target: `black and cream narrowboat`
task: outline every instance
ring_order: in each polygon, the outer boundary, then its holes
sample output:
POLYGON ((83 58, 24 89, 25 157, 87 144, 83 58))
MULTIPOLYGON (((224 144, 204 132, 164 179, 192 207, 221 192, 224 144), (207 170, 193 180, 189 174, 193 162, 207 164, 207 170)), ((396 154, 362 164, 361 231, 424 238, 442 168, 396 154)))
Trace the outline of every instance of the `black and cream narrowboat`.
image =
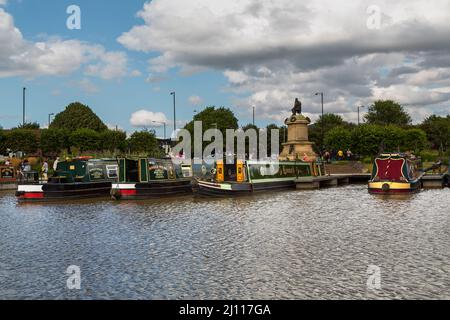
POLYGON ((252 160, 242 161, 237 160, 235 164, 226 164, 222 161, 216 161, 214 178, 209 180, 198 180, 197 196, 230 196, 249 195, 256 192, 260 192, 289 189, 296 189, 296 180, 303 177, 308 177, 324 175, 325 171, 322 165, 315 163, 299 161, 256 161, 252 160))
POLYGON ((148 199, 192 194, 192 180, 189 168, 179 166, 175 166, 171 159, 135 158, 122 158, 118 159, 119 171, 119 178, 118 182, 113 184, 111 191, 112 198, 117 200, 140 199, 148 199))
POLYGON ((45 201, 88 198, 99 197, 108 197, 110 193, 111 187, 113 182, 117 181, 118 175, 118 167, 116 159, 93 159, 89 157, 82 157, 71 159, 57 163, 57 168, 53 175, 49 178, 48 182, 43 182, 35 178, 19 182, 16 194, 17 198, 21 201, 45 201))

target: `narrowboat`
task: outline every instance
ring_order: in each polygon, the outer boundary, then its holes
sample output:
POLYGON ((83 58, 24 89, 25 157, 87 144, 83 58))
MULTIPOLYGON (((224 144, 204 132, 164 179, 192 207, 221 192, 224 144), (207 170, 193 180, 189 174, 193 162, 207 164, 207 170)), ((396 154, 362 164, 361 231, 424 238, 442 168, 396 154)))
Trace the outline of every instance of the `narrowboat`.
POLYGON ((118 175, 118 167, 116 159, 93 159, 89 157, 81 157, 62 161, 57 164, 57 169, 47 182, 43 182, 35 178, 19 182, 18 188, 16 194, 17 198, 21 201, 45 201, 102 197, 108 197, 111 189, 112 183, 117 181, 118 175))
POLYGON ((14 166, 8 165, 0 165, 0 190, 15 190, 17 189, 17 185, 16 170, 14 166))
POLYGON ((118 158, 119 176, 118 182, 113 184, 111 191, 112 198, 116 200, 148 199, 192 194, 192 178, 190 177, 191 171, 187 166, 175 166, 171 159, 135 158, 118 158))
POLYGON ((405 154, 391 153, 386 153, 378 156, 375 160, 373 166, 372 175, 368 185, 369 192, 373 194, 381 194, 385 195, 390 194, 412 193, 420 190, 422 186, 421 179, 424 173, 418 171, 417 163, 414 156, 405 154))
POLYGON ((296 179, 306 177, 320 176, 325 174, 325 170, 323 165, 316 163, 300 161, 261 161, 251 160, 241 161, 237 160, 235 164, 227 164, 222 161, 217 161, 215 165, 215 175, 210 181, 202 179, 197 181, 198 185, 196 195, 201 196, 232 196, 249 195, 258 192, 263 192, 290 189, 296 189, 296 179))

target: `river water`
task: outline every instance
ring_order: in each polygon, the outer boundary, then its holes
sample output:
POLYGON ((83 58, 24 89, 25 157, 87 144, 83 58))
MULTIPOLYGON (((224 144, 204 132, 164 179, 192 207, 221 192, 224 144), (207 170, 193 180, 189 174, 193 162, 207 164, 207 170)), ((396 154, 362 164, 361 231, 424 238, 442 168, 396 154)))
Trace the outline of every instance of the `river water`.
POLYGON ((351 185, 332 189, 272 193, 242 198, 209 200, 194 199, 190 197, 167 200, 132 202, 114 202, 100 199, 89 201, 45 204, 18 204, 12 193, 0 193, 0 299, 369 299, 450 299, 450 190, 428 190, 403 198, 387 199, 369 195, 365 185, 351 185), (69 290, 66 284, 69 277, 65 270, 71 265, 79 266, 81 273, 81 290, 69 290), (381 289, 367 286, 369 264, 378 267, 381 289))

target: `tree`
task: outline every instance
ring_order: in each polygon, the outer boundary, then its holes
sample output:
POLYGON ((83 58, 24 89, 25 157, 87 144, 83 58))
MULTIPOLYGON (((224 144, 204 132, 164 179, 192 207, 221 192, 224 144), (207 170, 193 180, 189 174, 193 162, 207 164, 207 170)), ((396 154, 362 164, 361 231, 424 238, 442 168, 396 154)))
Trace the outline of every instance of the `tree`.
POLYGON ((41 131, 41 149, 44 154, 50 154, 55 155, 57 154, 66 147, 67 147, 68 133, 66 130, 60 129, 45 129, 41 131))
POLYGON ((351 137, 351 131, 343 126, 339 126, 334 128, 327 132, 326 136, 325 137, 325 144, 326 148, 333 150, 342 150, 344 151, 350 148, 351 142, 352 142, 351 137))
POLYGON ((450 146, 450 114, 446 118, 433 115, 424 120, 424 121, 420 126, 421 129, 425 131, 428 139, 431 143, 434 149, 442 151, 446 151, 450 146))
POLYGON ((39 139, 36 130, 22 129, 14 129, 6 132, 4 137, 5 141, 5 149, 8 148, 14 151, 23 151, 28 154, 37 152, 39 148, 39 139))
POLYGON ((238 121, 233 112, 229 109, 224 107, 217 108, 214 106, 210 106, 212 107, 208 107, 201 112, 195 115, 192 121, 188 123, 185 127, 193 136, 194 130, 194 121, 202 121, 203 133, 207 130, 216 128, 224 133, 225 133, 226 129, 238 129, 238 121))
POLYGON ((36 130, 40 129, 40 124, 36 122, 32 122, 34 123, 29 123, 21 124, 15 128, 13 129, 21 129, 36 130))
POLYGON ((321 114, 318 120, 313 124, 309 126, 309 135, 310 141, 314 142, 315 144, 316 151, 320 151, 320 147, 325 143, 322 140, 322 122, 324 126, 323 130, 324 134, 324 137, 326 137, 327 133, 331 130, 338 127, 345 127, 350 130, 353 126, 353 125, 343 120, 343 118, 339 115, 328 113, 323 115, 323 118, 321 114))
POLYGON ((97 151, 100 147, 100 135, 96 130, 82 128, 75 131, 70 134, 69 139, 70 146, 76 147, 80 152, 89 151, 97 151))
POLYGON ((412 120, 410 116, 399 103, 395 102, 391 100, 377 100, 373 105, 369 107, 368 112, 364 117, 368 124, 387 125, 391 124, 401 126, 406 126, 411 124, 412 120))
POLYGON ((138 131, 134 132, 128 140, 129 147, 131 152, 139 154, 144 153, 149 156, 158 157, 162 155, 163 153, 159 146, 156 136, 154 131, 145 130, 143 131, 138 131))
POLYGON ((404 138, 402 145, 403 145, 403 151, 406 151, 411 150, 416 154, 420 152, 426 148, 428 144, 427 136, 426 133, 422 130, 418 128, 412 128, 405 131, 404 138))
POLYGON ((90 129, 99 132, 107 130, 107 127, 101 120, 89 107, 78 102, 76 102, 68 105, 64 111, 56 115, 53 121, 50 126, 51 129, 67 129, 73 131, 80 129, 90 129))
POLYGON ((103 150, 107 150, 113 152, 117 150, 124 151, 126 150, 126 133, 122 131, 104 130, 106 131, 101 132, 100 135, 100 144, 103 150))
MULTIPOLYGON (((184 128, 190 132, 191 137, 192 149, 191 151, 193 156, 194 150, 194 121, 198 121, 202 122, 202 135, 201 140, 203 141, 203 136, 205 132, 209 129, 214 129, 216 128, 221 131, 225 139, 226 136, 226 129, 238 129, 238 121, 233 112, 229 109, 224 107, 217 108, 214 106, 210 106, 212 107, 208 107, 201 112, 195 115, 192 121, 187 124, 184 128)), ((211 142, 203 142, 203 149, 211 142)))

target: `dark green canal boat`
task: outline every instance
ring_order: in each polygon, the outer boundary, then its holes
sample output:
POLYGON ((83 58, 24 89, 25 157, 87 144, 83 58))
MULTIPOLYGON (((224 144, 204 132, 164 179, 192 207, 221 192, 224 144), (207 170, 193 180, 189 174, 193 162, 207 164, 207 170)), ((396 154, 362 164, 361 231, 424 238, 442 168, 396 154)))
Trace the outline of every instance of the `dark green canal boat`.
POLYGON ((138 199, 147 199, 174 196, 187 195, 192 193, 192 179, 189 175, 190 170, 184 167, 175 165, 170 158, 165 159, 143 158, 122 158, 118 159, 119 169, 119 177, 118 182, 113 184, 111 191, 112 198, 117 200, 138 199))
POLYGON ((27 175, 32 177, 19 182, 18 188, 16 194, 17 198, 21 201, 43 201, 73 199, 87 198, 109 196, 111 188, 113 182, 117 181, 118 175, 118 167, 116 159, 93 159, 89 157, 81 157, 79 158, 70 159, 58 163, 54 175, 50 177, 48 182, 42 182, 34 175, 27 175))

